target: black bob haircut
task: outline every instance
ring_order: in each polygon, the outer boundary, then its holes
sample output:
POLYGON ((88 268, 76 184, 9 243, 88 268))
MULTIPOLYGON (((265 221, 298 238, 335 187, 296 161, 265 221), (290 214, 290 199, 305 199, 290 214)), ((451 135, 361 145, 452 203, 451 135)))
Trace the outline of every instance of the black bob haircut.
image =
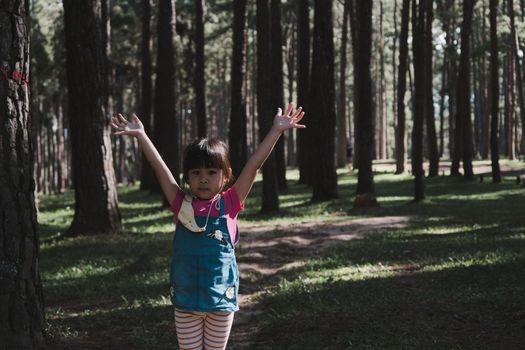
POLYGON ((231 166, 229 156, 229 147, 222 141, 215 138, 207 139, 209 138, 201 138, 193 141, 185 148, 183 160, 183 178, 186 182, 188 178, 188 172, 193 169, 204 168, 213 168, 222 169, 224 174, 230 179, 231 175, 231 166))

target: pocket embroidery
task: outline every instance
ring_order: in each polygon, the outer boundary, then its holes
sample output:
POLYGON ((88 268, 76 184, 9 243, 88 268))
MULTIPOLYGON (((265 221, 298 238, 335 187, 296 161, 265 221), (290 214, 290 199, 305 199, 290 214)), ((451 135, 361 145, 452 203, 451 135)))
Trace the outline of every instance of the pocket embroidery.
POLYGON ((227 242, 222 231, 218 230, 214 230, 208 234, 208 237, 214 238, 222 243, 227 245, 227 242))
POLYGON ((233 299, 235 292, 235 286, 233 286, 229 287, 226 291, 226 297, 229 299, 233 299))

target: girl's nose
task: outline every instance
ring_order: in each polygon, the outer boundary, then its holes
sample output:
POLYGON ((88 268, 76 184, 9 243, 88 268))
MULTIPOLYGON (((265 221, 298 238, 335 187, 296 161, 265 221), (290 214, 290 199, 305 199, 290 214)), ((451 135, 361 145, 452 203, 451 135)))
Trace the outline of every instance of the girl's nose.
POLYGON ((206 178, 201 178, 200 180, 200 184, 201 183, 205 184, 209 182, 208 181, 206 178))

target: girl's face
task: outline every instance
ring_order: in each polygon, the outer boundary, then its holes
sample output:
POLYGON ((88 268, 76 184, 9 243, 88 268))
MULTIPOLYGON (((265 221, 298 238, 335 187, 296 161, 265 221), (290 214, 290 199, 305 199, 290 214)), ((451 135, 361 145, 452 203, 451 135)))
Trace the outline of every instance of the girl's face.
POLYGON ((194 195, 201 199, 210 199, 216 196, 222 189, 227 182, 228 178, 222 169, 214 168, 197 168, 188 170, 188 181, 190 188, 194 195))

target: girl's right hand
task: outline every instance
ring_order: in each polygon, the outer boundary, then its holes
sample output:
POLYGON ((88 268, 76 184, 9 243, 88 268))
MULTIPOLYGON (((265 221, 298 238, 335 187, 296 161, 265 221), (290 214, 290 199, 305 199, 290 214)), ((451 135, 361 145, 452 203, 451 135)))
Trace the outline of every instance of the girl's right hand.
POLYGON ((115 130, 114 135, 125 135, 137 137, 142 133, 144 133, 144 127, 142 123, 135 113, 133 115, 131 121, 128 121, 123 115, 119 113, 117 117, 112 117, 111 125, 115 130))

